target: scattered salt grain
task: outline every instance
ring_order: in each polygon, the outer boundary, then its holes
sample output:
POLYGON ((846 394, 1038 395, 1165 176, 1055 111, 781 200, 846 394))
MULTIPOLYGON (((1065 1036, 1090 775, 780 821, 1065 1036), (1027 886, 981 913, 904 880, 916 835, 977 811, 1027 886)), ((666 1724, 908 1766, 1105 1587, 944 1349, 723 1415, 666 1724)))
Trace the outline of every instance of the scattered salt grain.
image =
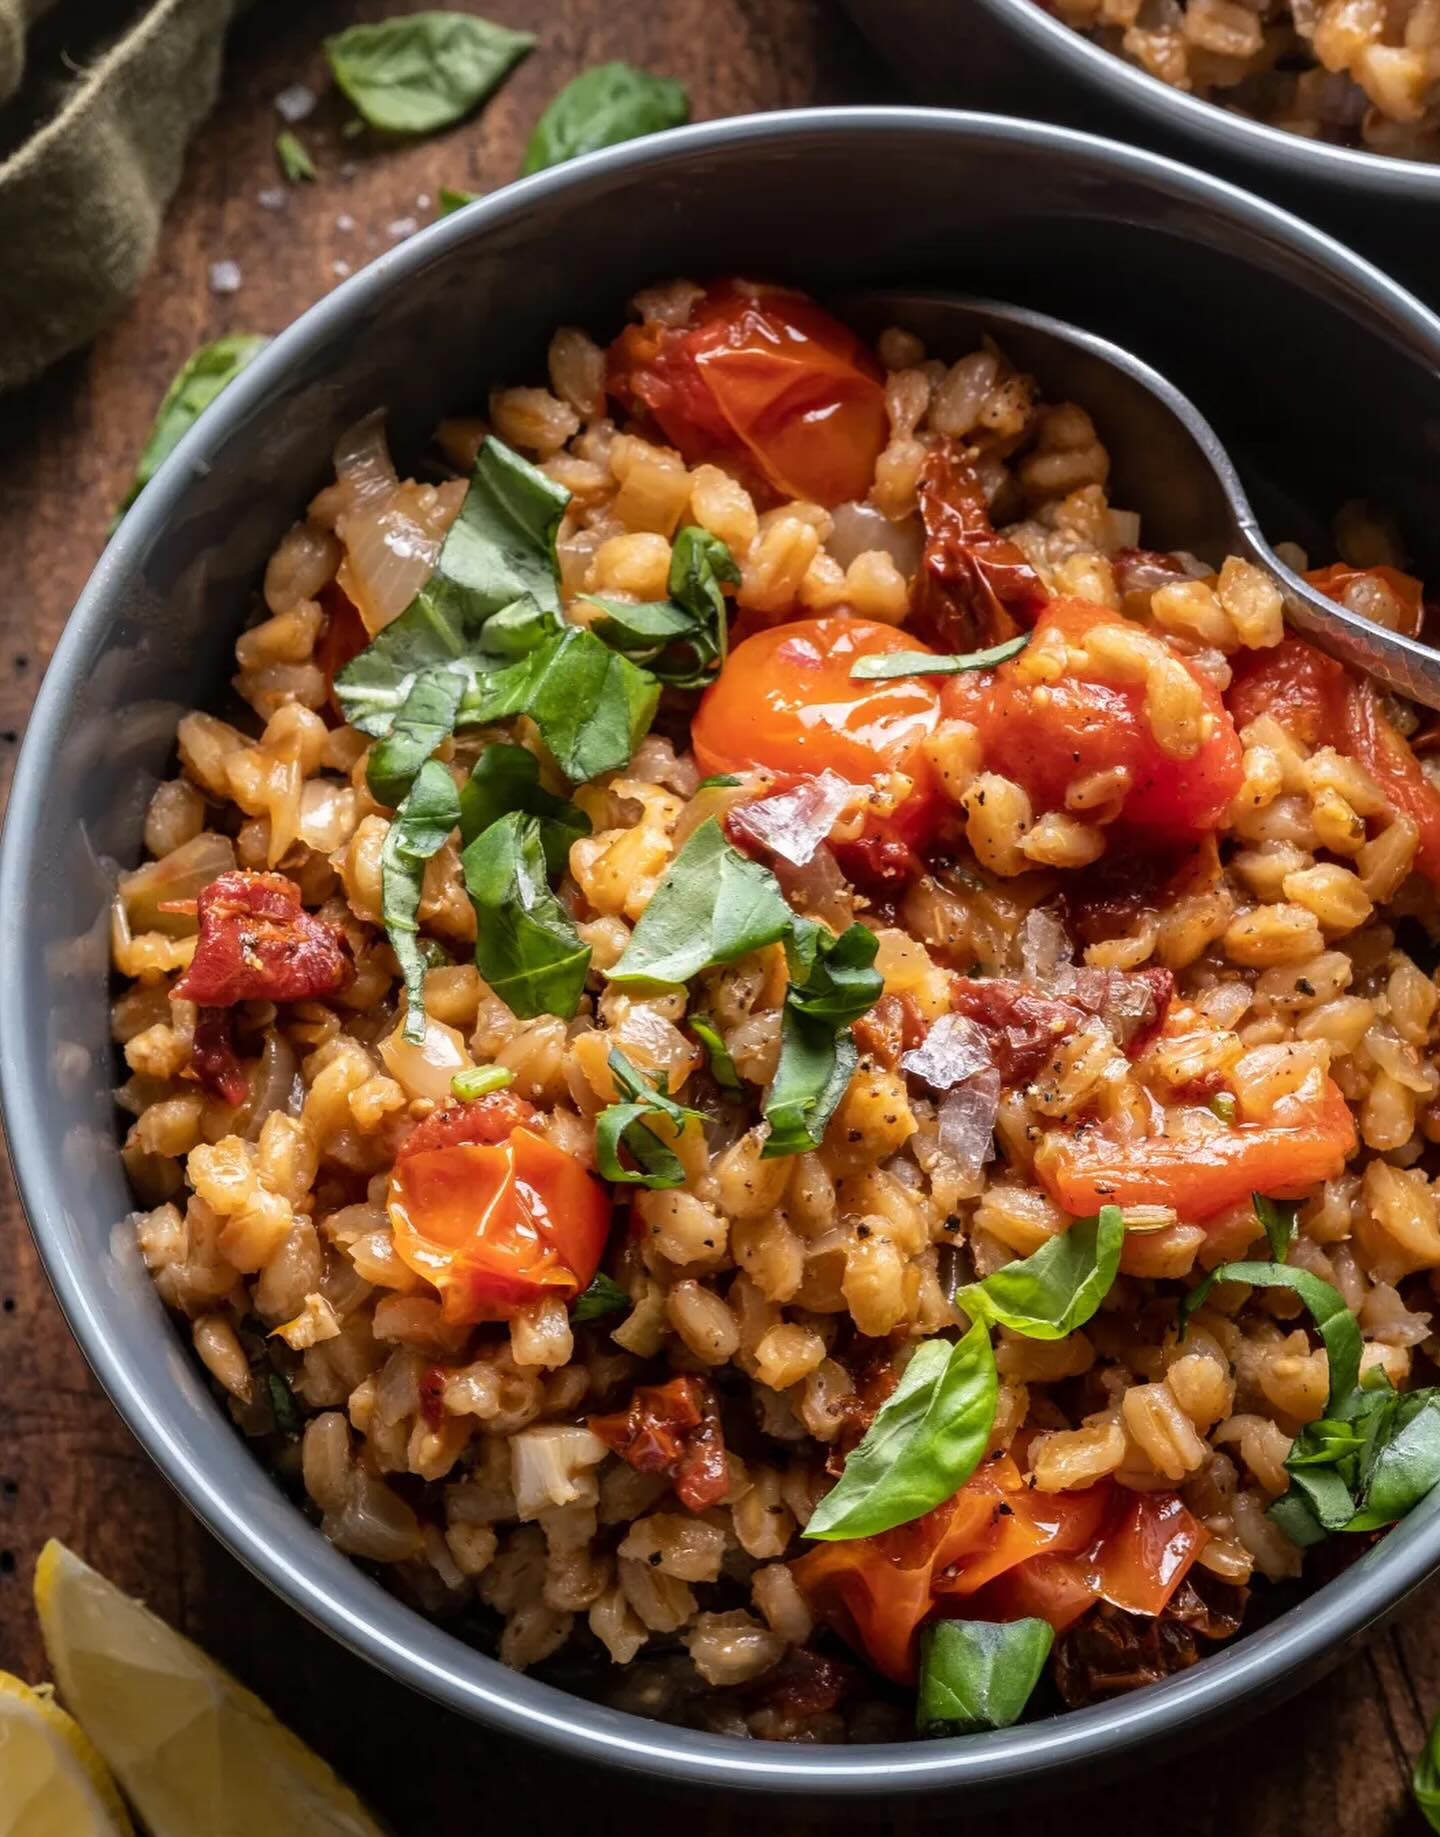
POLYGON ((221 260, 210 263, 208 273, 209 291, 218 296, 233 295, 239 291, 242 285, 242 272, 238 263, 232 260, 221 260))
POLYGON ((264 210, 277 211, 284 208, 288 200, 288 192, 284 186, 266 187, 257 193, 257 202, 264 210))
POLYGON ((430 194, 426 193, 422 193, 417 195, 415 202, 417 210, 422 212, 426 211, 430 208, 432 200, 430 194))
POLYGON ((274 108, 285 122, 292 125, 305 119, 315 108, 317 100, 315 92, 306 84, 296 83, 286 87, 274 97, 274 108))
POLYGON ((349 213, 341 213, 334 219, 334 226, 337 232, 344 234, 349 234, 353 232, 356 226, 356 220, 349 213))
POLYGON ((415 217, 403 217, 391 221, 386 228, 386 235, 393 241, 403 240, 416 233, 419 226, 415 217))
POLYGON ((331 263, 331 271, 338 279, 343 279, 349 276, 352 271, 350 264, 342 260, 336 260, 331 263))

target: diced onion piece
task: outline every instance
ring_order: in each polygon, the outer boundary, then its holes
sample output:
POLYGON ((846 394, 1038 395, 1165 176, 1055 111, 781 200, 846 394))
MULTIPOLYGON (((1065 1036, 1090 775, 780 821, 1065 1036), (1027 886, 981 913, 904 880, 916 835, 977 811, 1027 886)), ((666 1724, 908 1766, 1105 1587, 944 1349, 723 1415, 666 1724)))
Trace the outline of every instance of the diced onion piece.
POLYGON ((192 936, 198 928, 195 914, 161 911, 162 904, 195 900, 203 888, 236 866, 234 846, 229 838, 206 830, 163 857, 119 878, 118 892, 132 933, 156 931, 172 937, 192 936))
POLYGON ((397 487, 398 481, 386 440, 384 410, 376 410, 342 432, 333 450, 333 463, 343 498, 343 515, 353 514, 364 508, 385 502, 397 487))
POLYGON ((588 1471, 603 1459, 608 1451, 606 1444, 586 1427, 557 1424, 518 1432, 510 1437, 512 1486, 520 1519, 531 1520, 547 1509, 576 1502, 591 1491, 587 1485, 588 1471))
POLYGON ((470 1069, 473 1063, 461 1032, 427 1016, 425 1039, 418 1044, 403 1038, 403 1020, 379 1043, 379 1052, 387 1070, 411 1099, 426 1098, 442 1104, 451 1097, 451 1082, 456 1073, 470 1069))
POLYGON ((419 1554, 423 1542, 420 1524, 412 1508, 384 1482, 357 1465, 351 1472, 346 1500, 341 1510, 326 1513, 321 1525, 325 1535, 339 1549, 348 1554, 375 1562, 400 1562, 419 1554))
POLYGON ((1059 965, 1071 962, 1072 946, 1068 932, 1058 916, 1047 908, 1037 907, 1027 913, 1019 934, 1019 948, 1022 973, 1027 980, 1044 991, 1059 965))
POLYGON ((877 551, 887 552, 908 579, 919 568, 924 542, 924 533, 918 517, 912 516, 893 522, 872 504, 849 502, 835 507, 831 513, 833 527, 827 545, 830 555, 844 569, 861 554, 877 551))
POLYGON ((406 483, 395 486, 384 500, 372 502, 337 519, 336 528, 346 551, 337 573, 337 584, 353 602, 372 637, 402 613, 432 574, 446 531, 459 503, 455 488, 406 483))

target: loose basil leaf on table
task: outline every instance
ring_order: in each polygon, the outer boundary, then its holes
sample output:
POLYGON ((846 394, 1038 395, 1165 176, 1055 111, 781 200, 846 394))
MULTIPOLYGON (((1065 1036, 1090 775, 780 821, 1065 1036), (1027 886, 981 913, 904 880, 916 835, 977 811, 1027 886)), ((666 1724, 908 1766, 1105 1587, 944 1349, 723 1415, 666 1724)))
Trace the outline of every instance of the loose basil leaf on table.
POLYGON ((1257 1192, 1251 1195, 1255 1213, 1264 1230, 1275 1263, 1284 1263, 1296 1235, 1300 1201, 1275 1200, 1257 1192))
POLYGON ((975 1320, 984 1320, 1036 1340, 1060 1340, 1092 1318, 1115 1281, 1125 1236, 1123 1211, 1109 1204, 1093 1217, 1075 1220, 1032 1255, 1001 1267, 983 1280, 959 1289, 953 1304, 975 1320))
POLYGON ((553 878, 565 871, 572 842, 591 833, 590 819, 573 803, 543 789, 539 782, 539 761, 526 747, 497 741, 484 748, 460 792, 460 826, 462 847, 467 845, 502 816, 516 810, 538 818, 548 872, 553 878))
POLYGON ((451 1093, 461 1101, 475 1100, 514 1083, 515 1074, 509 1068, 494 1064, 468 1067, 452 1076, 451 1093))
POLYGON ((438 192, 438 216, 444 217, 479 199, 482 194, 441 185, 438 192))
POLYGON ((417 676, 386 737, 372 747, 367 762, 367 785, 377 801, 397 809, 423 764, 452 732, 462 685, 459 678, 447 670, 427 670, 417 676))
POLYGON ((412 135, 430 134, 464 119, 486 99, 537 42, 532 34, 514 31, 475 15, 450 11, 429 11, 350 27, 325 41, 325 49, 335 80, 366 123, 381 132, 412 135))
POLYGON ((991 669, 1018 655, 1029 642, 1032 634, 1027 631, 989 648, 970 653, 948 655, 923 652, 894 652, 874 654, 859 659, 851 666, 850 677, 859 680, 890 680, 917 676, 950 675, 991 669))
POLYGON ((632 1308, 631 1298, 621 1286, 603 1272, 596 1275, 588 1287, 573 1303, 570 1313, 572 1322, 581 1323, 632 1308))
POLYGON ((168 386, 137 464, 134 480, 117 510, 112 529, 201 414, 270 340, 262 334, 234 333, 213 341, 193 353, 168 386))
POLYGON ((848 1024, 872 1007, 883 991, 883 978, 873 965, 879 943, 874 933, 858 922, 836 937, 812 921, 795 918, 789 947, 792 978, 782 1017, 781 1050, 774 1077, 766 1095, 763 1109, 771 1130, 762 1150, 762 1159, 803 1152, 817 1147, 858 1065, 858 1054, 848 1024))
POLYGON ((657 1116, 663 1116, 678 1130, 691 1120, 704 1121, 701 1111, 681 1105, 669 1096, 663 1077, 656 1079, 638 1071, 618 1048, 612 1050, 607 1061, 616 1085, 628 1101, 612 1103, 601 1112, 595 1123, 596 1164, 603 1177, 617 1184, 642 1185, 656 1191, 682 1186, 686 1171, 669 1143, 656 1134, 650 1123, 657 1116), (619 1159, 622 1146, 635 1164, 629 1168, 619 1159))
POLYGON ((463 850, 462 865, 466 887, 477 917, 476 962, 482 977, 520 1019, 547 1014, 572 1019, 583 991, 591 953, 579 936, 571 917, 549 887, 540 820, 523 812, 512 812, 496 820, 463 850))
POLYGON ((919 1517, 951 1496, 970 1476, 984 1454, 995 1416, 998 1380, 987 1327, 979 1321, 955 1344, 936 1339, 924 1342, 912 1356, 896 1388, 881 1407, 861 1442, 849 1453, 837 1485, 821 1500, 805 1529, 806 1537, 834 1540, 868 1537, 919 1517))
POLYGON ((1415 1765, 1412 1775, 1412 1792, 1417 1806, 1431 1829, 1440 1832, 1440 1717, 1430 1727, 1425 1747, 1415 1765))
POLYGON ((317 172, 312 159, 299 137, 290 130, 282 130, 277 136, 275 144, 276 155, 284 177, 292 184, 316 180, 317 172))
POLYGON ((679 82, 650 75, 620 61, 587 69, 562 88, 544 110, 528 142, 521 170, 522 177, 596 150, 686 123, 689 118, 688 95, 679 82))
POLYGON ((417 1043, 425 1039, 424 980, 428 964, 418 939, 418 914, 422 894, 425 863, 440 850, 459 821, 459 796, 448 769, 435 760, 424 762, 389 828, 381 851, 381 906, 386 932, 404 977, 406 1005, 404 1038, 417 1043))
POLYGON ((917 1732, 930 1735, 961 1735, 1012 1726, 1023 1713, 1053 1645, 1054 1631, 1043 1619, 1027 1618, 1004 1623, 947 1619, 934 1622, 922 1631, 916 1711, 917 1732))
POLYGON ((705 1016, 693 1015, 687 1017, 686 1025, 705 1050, 711 1075, 722 1090, 738 1094, 743 1088, 743 1082, 730 1052, 714 1023, 705 1016))
POLYGON ((697 526, 685 526, 675 539, 667 583, 670 598, 664 601, 632 603, 587 594, 587 602, 602 608, 606 616, 591 627, 606 644, 646 667, 658 680, 678 688, 705 687, 724 664, 727 644, 728 610, 721 583, 738 585, 741 573, 725 543, 697 526))
POLYGON ((637 923, 624 952, 608 973, 609 980, 622 986, 683 984, 708 967, 728 963, 748 952, 788 938, 796 919, 774 876, 727 842, 717 820, 709 818, 695 829, 665 873, 637 923))

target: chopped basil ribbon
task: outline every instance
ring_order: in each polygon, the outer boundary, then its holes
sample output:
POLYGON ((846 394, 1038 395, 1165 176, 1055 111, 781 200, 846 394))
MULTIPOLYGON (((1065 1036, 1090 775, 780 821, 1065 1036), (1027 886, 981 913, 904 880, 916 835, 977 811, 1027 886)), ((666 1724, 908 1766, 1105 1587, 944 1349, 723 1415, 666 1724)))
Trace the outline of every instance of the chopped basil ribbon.
POLYGON ((738 1094, 743 1088, 743 1082, 730 1052, 718 1030, 709 1018, 702 1016, 689 1016, 686 1023, 690 1031, 700 1042, 706 1053, 711 1075, 720 1089, 738 1094))
POLYGON ((701 1112, 681 1105, 669 1097, 664 1076, 654 1080, 638 1071, 618 1048, 610 1051, 608 1064, 617 1087, 629 1101, 609 1104, 598 1116, 595 1127, 596 1163, 601 1176, 614 1183, 641 1185, 656 1191, 683 1185, 686 1171, 667 1141, 662 1140, 648 1124, 655 1115, 662 1115, 679 1130, 690 1120, 704 1120, 701 1112), (635 1165, 627 1168, 618 1157, 623 1146, 635 1165))
POLYGON ((921 652, 896 652, 873 654, 858 659, 849 671, 853 680, 887 680, 919 676, 960 674, 993 668, 1018 655, 1029 642, 1032 634, 1027 631, 987 649, 966 654, 944 655, 921 652))
POLYGON ((591 833, 591 821, 575 804, 543 789, 539 782, 539 763, 533 753, 518 745, 496 742, 484 747, 460 793, 460 826, 462 847, 467 845, 502 816, 516 810, 538 818, 548 872, 554 877, 564 872, 572 842, 591 833))
POLYGON ((1043 1619, 1027 1618, 1004 1623, 943 1619, 922 1630, 916 1712, 917 1731, 923 1735, 958 1735, 1009 1727, 1019 1719, 1039 1679, 1054 1641, 1053 1629, 1043 1619))
POLYGON ((386 737, 372 746, 367 763, 367 784, 376 801, 398 808, 420 768, 452 731, 461 688, 460 679, 443 669, 423 671, 415 680, 386 737))
POLYGON ((494 1064, 488 1064, 468 1068, 455 1074, 451 1081, 451 1093, 461 1101, 474 1100, 509 1086, 514 1081, 515 1073, 508 1068, 494 1064))
POLYGON ((293 132, 287 129, 280 132, 277 136, 275 144, 276 155, 284 177, 291 184, 315 180, 317 175, 315 166, 305 146, 293 132))
POLYGON ((573 1017, 583 991, 591 953, 581 939, 568 913, 549 887, 540 819, 517 810, 499 818, 463 849, 462 864, 466 887, 476 914, 477 930, 475 962, 483 978, 520 1019, 549 1014, 565 1019, 573 1017))
POLYGON ((975 1320, 983 1320, 1036 1340, 1060 1340, 1092 1318, 1118 1273, 1125 1232, 1123 1211, 1109 1204, 1093 1217, 1076 1220, 1028 1257, 1003 1266, 983 1280, 958 1290, 953 1303, 975 1320))
POLYGON ((438 216, 444 217, 479 199, 482 194, 441 185, 438 192, 438 216))
POLYGON ((326 40, 324 48, 337 83, 367 124, 385 133, 430 134, 460 121, 478 107, 537 42, 532 34, 514 31, 480 17, 452 11, 428 11, 352 27, 326 40))
POLYGON ((915 1351, 891 1396, 882 1405, 861 1442, 848 1455, 838 1483, 821 1500, 804 1531, 807 1537, 835 1540, 867 1537, 918 1518, 950 1497, 969 1478, 983 1455, 994 1423, 997 1395, 997 1374, 987 1326, 978 1321, 957 1343, 929 1339, 915 1351))
POLYGON ((587 69, 560 90, 543 112, 528 142, 521 171, 522 177, 596 150, 686 123, 690 115, 687 93, 679 82, 650 75, 620 61, 587 69))
POLYGON ((812 921, 796 918, 790 950, 791 982, 783 1011, 780 1058, 763 1106, 771 1130, 762 1150, 762 1159, 803 1152, 816 1148, 857 1067, 858 1055, 848 1024, 871 1007, 883 991, 883 977, 872 967, 879 943, 874 933, 857 922, 835 937, 812 921))
POLYGON ((658 602, 632 603, 590 595, 587 602, 603 608, 606 616, 591 627, 606 644, 642 665, 660 681, 679 688, 705 687, 723 665, 726 656, 728 610, 721 583, 739 584, 740 572, 725 543, 695 525, 681 529, 675 540, 667 583, 670 599, 658 602))
POLYGON ((266 1373, 266 1387, 277 1431, 287 1435, 296 1435, 302 1432, 304 1424, 291 1389, 281 1374, 272 1370, 266 1373))
POLYGON ((1426 1744, 1415 1765, 1412 1776, 1412 1791, 1417 1807, 1431 1829, 1440 1833, 1440 1717, 1430 1727, 1426 1744))
POLYGON ((716 788, 735 788, 740 786, 744 781, 736 774, 713 774, 701 780, 697 786, 697 790, 716 788))
POLYGON ((460 819, 459 796, 448 768, 431 759, 422 764, 387 833, 381 854, 381 902, 384 925, 404 978, 406 1000, 405 1039, 418 1043, 425 1039, 426 1023, 423 996, 427 959, 418 939, 418 914, 422 894, 425 863, 441 849, 460 819))
POLYGON ((570 1313, 572 1322, 581 1323, 632 1307, 631 1298, 621 1286, 603 1272, 596 1275, 588 1287, 573 1303, 570 1313))
POLYGON ((137 464, 134 479, 117 511, 111 526, 112 531, 166 458, 211 403, 269 341, 265 335, 236 332, 209 343, 192 354, 168 386, 137 464))
POLYGON ((1349 1395, 1358 1384, 1362 1345, 1359 1327, 1337 1290, 1307 1270, 1287 1265, 1243 1261, 1218 1266, 1182 1299, 1180 1311, 1182 1336, 1191 1316, 1203 1305, 1216 1282, 1237 1281, 1259 1287, 1288 1288, 1298 1295, 1311 1315, 1327 1352, 1330 1383, 1328 1414, 1337 1401, 1349 1395))
POLYGON ((1251 1195, 1255 1212, 1263 1227, 1274 1261, 1283 1264, 1296 1234, 1300 1201, 1277 1201, 1257 1192, 1251 1195))

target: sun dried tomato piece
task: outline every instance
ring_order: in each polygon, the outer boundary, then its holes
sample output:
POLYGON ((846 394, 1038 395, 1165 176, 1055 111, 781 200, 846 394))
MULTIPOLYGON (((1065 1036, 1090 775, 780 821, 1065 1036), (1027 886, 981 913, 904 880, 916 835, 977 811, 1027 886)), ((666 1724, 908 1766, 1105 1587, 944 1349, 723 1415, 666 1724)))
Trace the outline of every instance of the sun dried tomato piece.
POLYGON ((908 630, 947 653, 964 653, 983 643, 995 643, 1032 626, 1051 598, 1034 569, 1017 544, 995 532, 979 475, 952 444, 933 449, 921 468, 917 493, 925 540, 908 630))
POLYGON ((1155 968, 1131 971, 1082 967, 1067 972, 1065 997, 1104 1022, 1117 1042, 1133 1058, 1159 1033, 1174 994, 1175 978, 1169 969, 1155 968))
POLYGON ((1051 1663, 1052 1677, 1067 1708, 1080 1708, 1156 1682, 1194 1664, 1199 1656, 1195 1635, 1188 1626, 1170 1618, 1151 1619, 1129 1614, 1102 1603, 1057 1639, 1051 1663))
POLYGON ((462 1145, 489 1146, 505 1141, 516 1127, 533 1127, 539 1115, 533 1105, 505 1089, 469 1101, 450 1104, 434 1112, 414 1127, 397 1150, 396 1163, 410 1155, 462 1145))
POLYGON ((176 999, 192 1000, 203 1006, 227 1007, 246 1000, 298 1001, 332 993, 348 980, 353 968, 348 943, 339 928, 304 911, 299 887, 284 875, 235 870, 219 876, 200 891, 197 901, 199 936, 193 960, 171 992, 176 999))
POLYGON ((249 1093, 249 1084, 234 1047, 233 1028, 234 1017, 229 1009, 221 1007, 200 1007, 192 1038, 191 1067, 199 1083, 213 1095, 232 1106, 240 1105, 249 1093))
POLYGON ((1004 1086, 1008 1088, 1030 1081, 1042 1067, 1051 1053, 1085 1021, 1086 1011, 1077 1003, 1041 995, 1020 981, 1011 979, 954 977, 951 983, 952 1008, 984 1029, 1004 1086))
POLYGON ((444 1367, 432 1364, 423 1370, 418 1381, 419 1416, 431 1430, 438 1430, 443 1422, 445 1412, 443 1398, 447 1375, 444 1367))
POLYGON ((854 885, 871 894, 898 894, 923 872, 923 863, 914 849, 898 836, 877 831, 834 845, 834 853, 844 875, 854 885))
POLYGON ((906 993, 883 995, 872 1009, 852 1023, 852 1031, 857 1048, 887 1069, 895 1070, 902 1053, 918 1046, 925 1037, 926 1023, 913 998, 906 993))
POLYGON ((668 1476, 678 1498, 691 1510, 699 1513, 727 1496, 729 1481, 723 1436, 713 1391, 701 1378, 681 1375, 661 1385, 636 1387, 626 1410, 589 1418, 589 1428, 636 1471, 668 1476))
POLYGON ((792 1648, 780 1662, 745 1690, 746 1702, 799 1722, 832 1711, 858 1688, 862 1679, 856 1667, 801 1646, 792 1648))

